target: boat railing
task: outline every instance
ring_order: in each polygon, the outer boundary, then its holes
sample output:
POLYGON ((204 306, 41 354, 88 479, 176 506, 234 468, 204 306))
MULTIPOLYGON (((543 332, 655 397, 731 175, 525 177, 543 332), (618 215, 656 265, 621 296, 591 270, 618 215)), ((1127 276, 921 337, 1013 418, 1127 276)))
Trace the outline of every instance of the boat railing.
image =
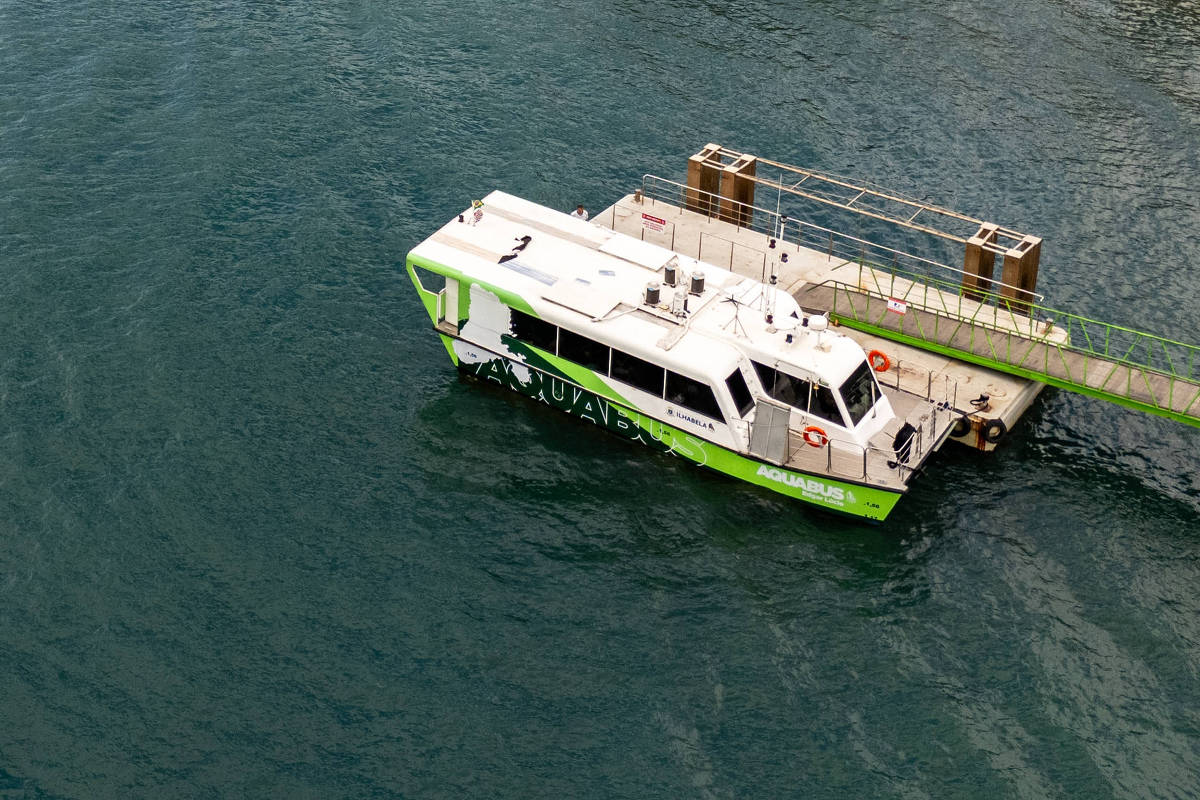
POLYGON ((786 466, 836 477, 874 481, 890 485, 904 482, 940 442, 939 432, 944 431, 954 410, 944 403, 933 403, 915 420, 906 420, 913 428, 904 439, 894 443, 894 449, 880 447, 874 444, 862 445, 855 441, 839 437, 830 437, 819 447, 813 446, 814 436, 806 438, 802 431, 790 430, 786 466))

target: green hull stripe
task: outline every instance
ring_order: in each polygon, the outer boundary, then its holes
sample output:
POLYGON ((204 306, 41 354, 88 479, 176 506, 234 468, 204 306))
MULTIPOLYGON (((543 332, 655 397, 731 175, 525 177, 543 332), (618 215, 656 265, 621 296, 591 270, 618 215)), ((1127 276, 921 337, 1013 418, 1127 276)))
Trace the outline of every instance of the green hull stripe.
POLYGON ((488 361, 459 364, 460 369, 582 418, 627 438, 637 440, 659 451, 672 453, 733 477, 830 510, 875 521, 884 520, 900 498, 900 493, 785 469, 747 457, 716 444, 699 438, 602 396, 551 372, 544 372, 530 364, 519 364, 529 377, 523 380, 513 368, 515 362, 499 355, 488 361))
POLYGON ((629 407, 635 405, 610 386, 597 374, 587 368, 541 350, 512 337, 504 336, 502 340, 514 354, 523 355, 528 365, 577 384, 600 396, 629 407))
POLYGON ((453 347, 454 338, 448 335, 439 333, 439 336, 448 352, 451 359, 455 366, 459 366, 460 362, 459 358, 453 347))

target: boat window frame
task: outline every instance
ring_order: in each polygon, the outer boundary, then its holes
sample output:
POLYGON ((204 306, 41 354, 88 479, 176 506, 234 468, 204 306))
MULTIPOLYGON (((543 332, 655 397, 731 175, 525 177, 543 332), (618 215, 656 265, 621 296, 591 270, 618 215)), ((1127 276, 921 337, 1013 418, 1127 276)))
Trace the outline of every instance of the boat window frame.
POLYGON ((856 428, 875 407, 882 396, 881 388, 876 380, 875 371, 865 359, 841 384, 838 390, 847 420, 852 423, 852 427, 856 428), (847 387, 853 379, 862 384, 862 376, 868 377, 871 388, 871 402, 856 418, 852 410, 847 391, 847 387))
POLYGON ((518 309, 510 308, 510 335, 519 341, 548 353, 557 355, 560 327, 548 321, 534 315, 529 314, 518 309), (553 330, 553 347, 545 347, 542 343, 535 341, 530 337, 522 334, 519 330, 518 325, 523 326, 529 325, 535 328, 542 327, 547 327, 553 330))
POLYGON ((582 334, 559 326, 557 355, 560 357, 605 376, 609 376, 611 364, 612 347, 582 334), (585 351, 588 346, 604 349, 604 359, 586 359, 590 354, 585 351), (574 349, 576 345, 580 345, 582 349, 569 355, 563 354, 564 339, 570 349, 574 349))
POLYGON ((654 394, 661 399, 665 396, 666 378, 666 368, 615 347, 611 348, 609 377, 619 382, 650 394, 654 394), (655 392, 648 388, 650 382, 638 383, 626 378, 636 377, 631 374, 620 376, 613 374, 613 369, 618 360, 618 355, 623 359, 632 359, 640 368, 643 364, 658 372, 658 387, 655 392))
POLYGON ((744 418, 755 406, 755 400, 747 382, 739 366, 735 366, 733 372, 727 377, 725 382, 734 406, 740 417, 744 418), (739 399, 740 394, 744 399, 739 399))
POLYGON ((725 423, 725 418, 715 391, 710 383, 667 369, 665 392, 663 397, 665 401, 682 407, 711 419, 725 423), (672 397, 672 377, 678 380, 687 389, 707 392, 701 399, 712 401, 711 409, 702 408, 701 404, 687 400, 686 391, 676 393, 672 397), (681 397, 685 399, 676 399, 681 397))
POLYGON ((831 387, 819 381, 809 383, 812 389, 810 396, 808 414, 847 429, 845 414, 841 406, 837 392, 831 387), (831 407, 833 413, 837 413, 838 419, 833 419, 826 413, 827 407, 831 407), (813 409, 814 400, 822 406, 821 410, 813 409))
POLYGON ((800 377, 789 372, 752 359, 752 364, 766 394, 778 402, 784 403, 809 416, 843 428, 847 428, 845 415, 838 402, 837 392, 814 376, 810 378, 800 377), (779 385, 779 374, 792 381, 806 386, 803 399, 797 398, 802 405, 787 399, 779 385), (837 418, 831 418, 826 409, 831 403, 837 418), (819 403, 821 408, 814 408, 819 403))

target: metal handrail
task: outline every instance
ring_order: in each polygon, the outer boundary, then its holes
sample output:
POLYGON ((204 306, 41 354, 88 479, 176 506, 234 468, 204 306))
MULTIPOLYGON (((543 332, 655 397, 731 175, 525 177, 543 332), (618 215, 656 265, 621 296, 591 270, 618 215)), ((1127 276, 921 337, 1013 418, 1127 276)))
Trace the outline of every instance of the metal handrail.
MULTIPOLYGON (((829 285, 834 288, 836 301, 837 287, 844 287, 847 291, 865 294, 881 299, 899 299, 916 308, 1000 333, 1015 334, 1041 342, 1049 346, 1105 360, 1123 366, 1149 370, 1174 378, 1191 381, 1200 378, 1200 347, 1182 342, 1033 303, 1027 304, 1030 313, 1016 313, 1012 308, 1001 308, 980 303, 974 313, 957 312, 943 305, 928 304, 929 289, 925 288, 925 299, 913 299, 911 295, 895 298, 892 294, 864 286, 861 278, 858 287, 832 278, 817 285, 829 285), (1145 361, 1131 358, 1138 349, 1145 349, 1145 361), (991 309, 992 320, 978 313, 983 308, 991 309), (1007 325, 999 324, 998 319, 1003 311, 1007 325), (1057 329, 1059 335, 1050 338, 1057 329)), ((941 300, 945 293, 935 290, 941 300)), ((873 265, 865 264, 863 268, 874 269, 873 265)))
MULTIPOLYGON (((859 268, 859 287, 866 290, 864 271, 869 271, 874 283, 878 284, 875 272, 884 272, 891 280, 891 286, 886 293, 880 289, 877 294, 893 299, 906 300, 907 293, 919 286, 927 299, 931 291, 943 301, 947 295, 957 298, 959 307, 965 302, 974 305, 976 312, 984 308, 991 308, 994 320, 1003 312, 1007 313, 1014 330, 1019 330, 1019 324, 1028 323, 1030 336, 1036 335, 1036 328, 1054 320, 1049 316, 1027 313, 1034 309, 1047 310, 1047 307, 1022 299, 1016 299, 985 288, 972 289, 964 291, 960 284, 954 283, 861 259, 858 264, 859 268), (897 279, 909 282, 904 295, 896 294, 897 279)), ((1041 335, 1046 335, 1051 331, 1047 326, 1041 335)), ((950 311, 948 307, 942 302, 942 310, 950 311)), ((935 310, 926 303, 923 307, 929 310, 935 310)), ((963 314, 954 314, 964 319, 968 317, 963 314)), ((1041 295, 1026 293, 1032 298, 1041 295)), ((978 314, 971 314, 972 319, 978 314)))
MULTIPOLYGON (((879 472, 872 473, 871 465, 882 463, 885 467, 885 474, 895 473, 896 478, 903 482, 906 470, 910 475, 914 468, 907 462, 915 460, 918 464, 931 451, 929 446, 936 440, 937 416, 942 407, 934 406, 930 413, 919 420, 908 440, 900 446, 901 450, 908 449, 908 461, 900 461, 896 452, 870 444, 864 446, 854 441, 842 438, 826 437, 826 443, 822 446, 825 456, 825 474, 864 479, 879 477, 879 472), (857 461, 856 450, 861 456, 862 469, 855 474, 834 467, 835 444, 838 451, 857 461), (929 424, 928 441, 924 423, 927 419, 929 424)), ((791 447, 792 433, 801 434, 797 430, 789 427, 789 443, 784 464, 803 467, 803 460, 799 457, 809 445, 803 444, 791 447)))
MULTIPOLYGON (((728 221, 737 226, 785 241, 788 225, 780 226, 780 219, 787 217, 787 223, 795 223, 797 227, 795 243, 804 247, 803 229, 808 229, 821 232, 830 241, 826 252, 831 256, 835 253, 850 262, 865 259, 866 248, 888 254, 897 264, 901 260, 918 264, 928 268, 950 272, 957 276, 960 282, 965 277, 976 277, 959 268, 834 230, 812 222, 791 218, 769 209, 738 202, 737 207, 741 212, 750 211, 750 224, 745 225, 741 223, 742 213, 735 214, 733 219, 728 221), (853 248, 835 247, 835 239, 839 245, 845 242, 852 242, 853 248), (756 222, 761 214, 768 222, 756 222)), ((700 196, 711 210, 706 216, 720 218, 719 206, 723 199, 719 194, 691 187, 648 173, 643 175, 641 193, 647 198, 661 200, 680 207, 687 207, 686 194, 700 196)), ((1044 295, 990 278, 989 284, 1009 289, 1021 296, 1043 301, 1044 295)), ((965 291, 959 284, 958 291, 965 291)))

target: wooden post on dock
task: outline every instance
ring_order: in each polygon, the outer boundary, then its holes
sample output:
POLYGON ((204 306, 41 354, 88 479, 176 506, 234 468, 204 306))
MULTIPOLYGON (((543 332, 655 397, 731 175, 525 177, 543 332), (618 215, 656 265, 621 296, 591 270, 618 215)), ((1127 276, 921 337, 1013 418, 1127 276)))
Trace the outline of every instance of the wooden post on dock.
POLYGON ((977 301, 982 300, 985 292, 991 291, 995 260, 995 251, 984 248, 995 243, 999 226, 991 223, 983 223, 976 234, 967 241, 964 258, 963 277, 964 296, 977 301))
POLYGON ((754 156, 742 155, 730 164, 724 167, 721 174, 720 193, 720 218, 743 227, 751 227, 753 220, 753 209, 756 181, 754 180, 757 160, 754 156))
POLYGON ((718 210, 718 198, 721 189, 722 169, 719 159, 720 145, 709 143, 698 153, 689 158, 687 172, 687 189, 685 193, 685 207, 689 210, 710 216, 714 215, 718 210))
POLYGON ((1040 259, 1041 238, 1027 235, 1005 253, 1002 280, 1005 285, 1001 287, 1001 296, 1009 301, 1009 307, 1028 313, 1036 284, 1040 259))

